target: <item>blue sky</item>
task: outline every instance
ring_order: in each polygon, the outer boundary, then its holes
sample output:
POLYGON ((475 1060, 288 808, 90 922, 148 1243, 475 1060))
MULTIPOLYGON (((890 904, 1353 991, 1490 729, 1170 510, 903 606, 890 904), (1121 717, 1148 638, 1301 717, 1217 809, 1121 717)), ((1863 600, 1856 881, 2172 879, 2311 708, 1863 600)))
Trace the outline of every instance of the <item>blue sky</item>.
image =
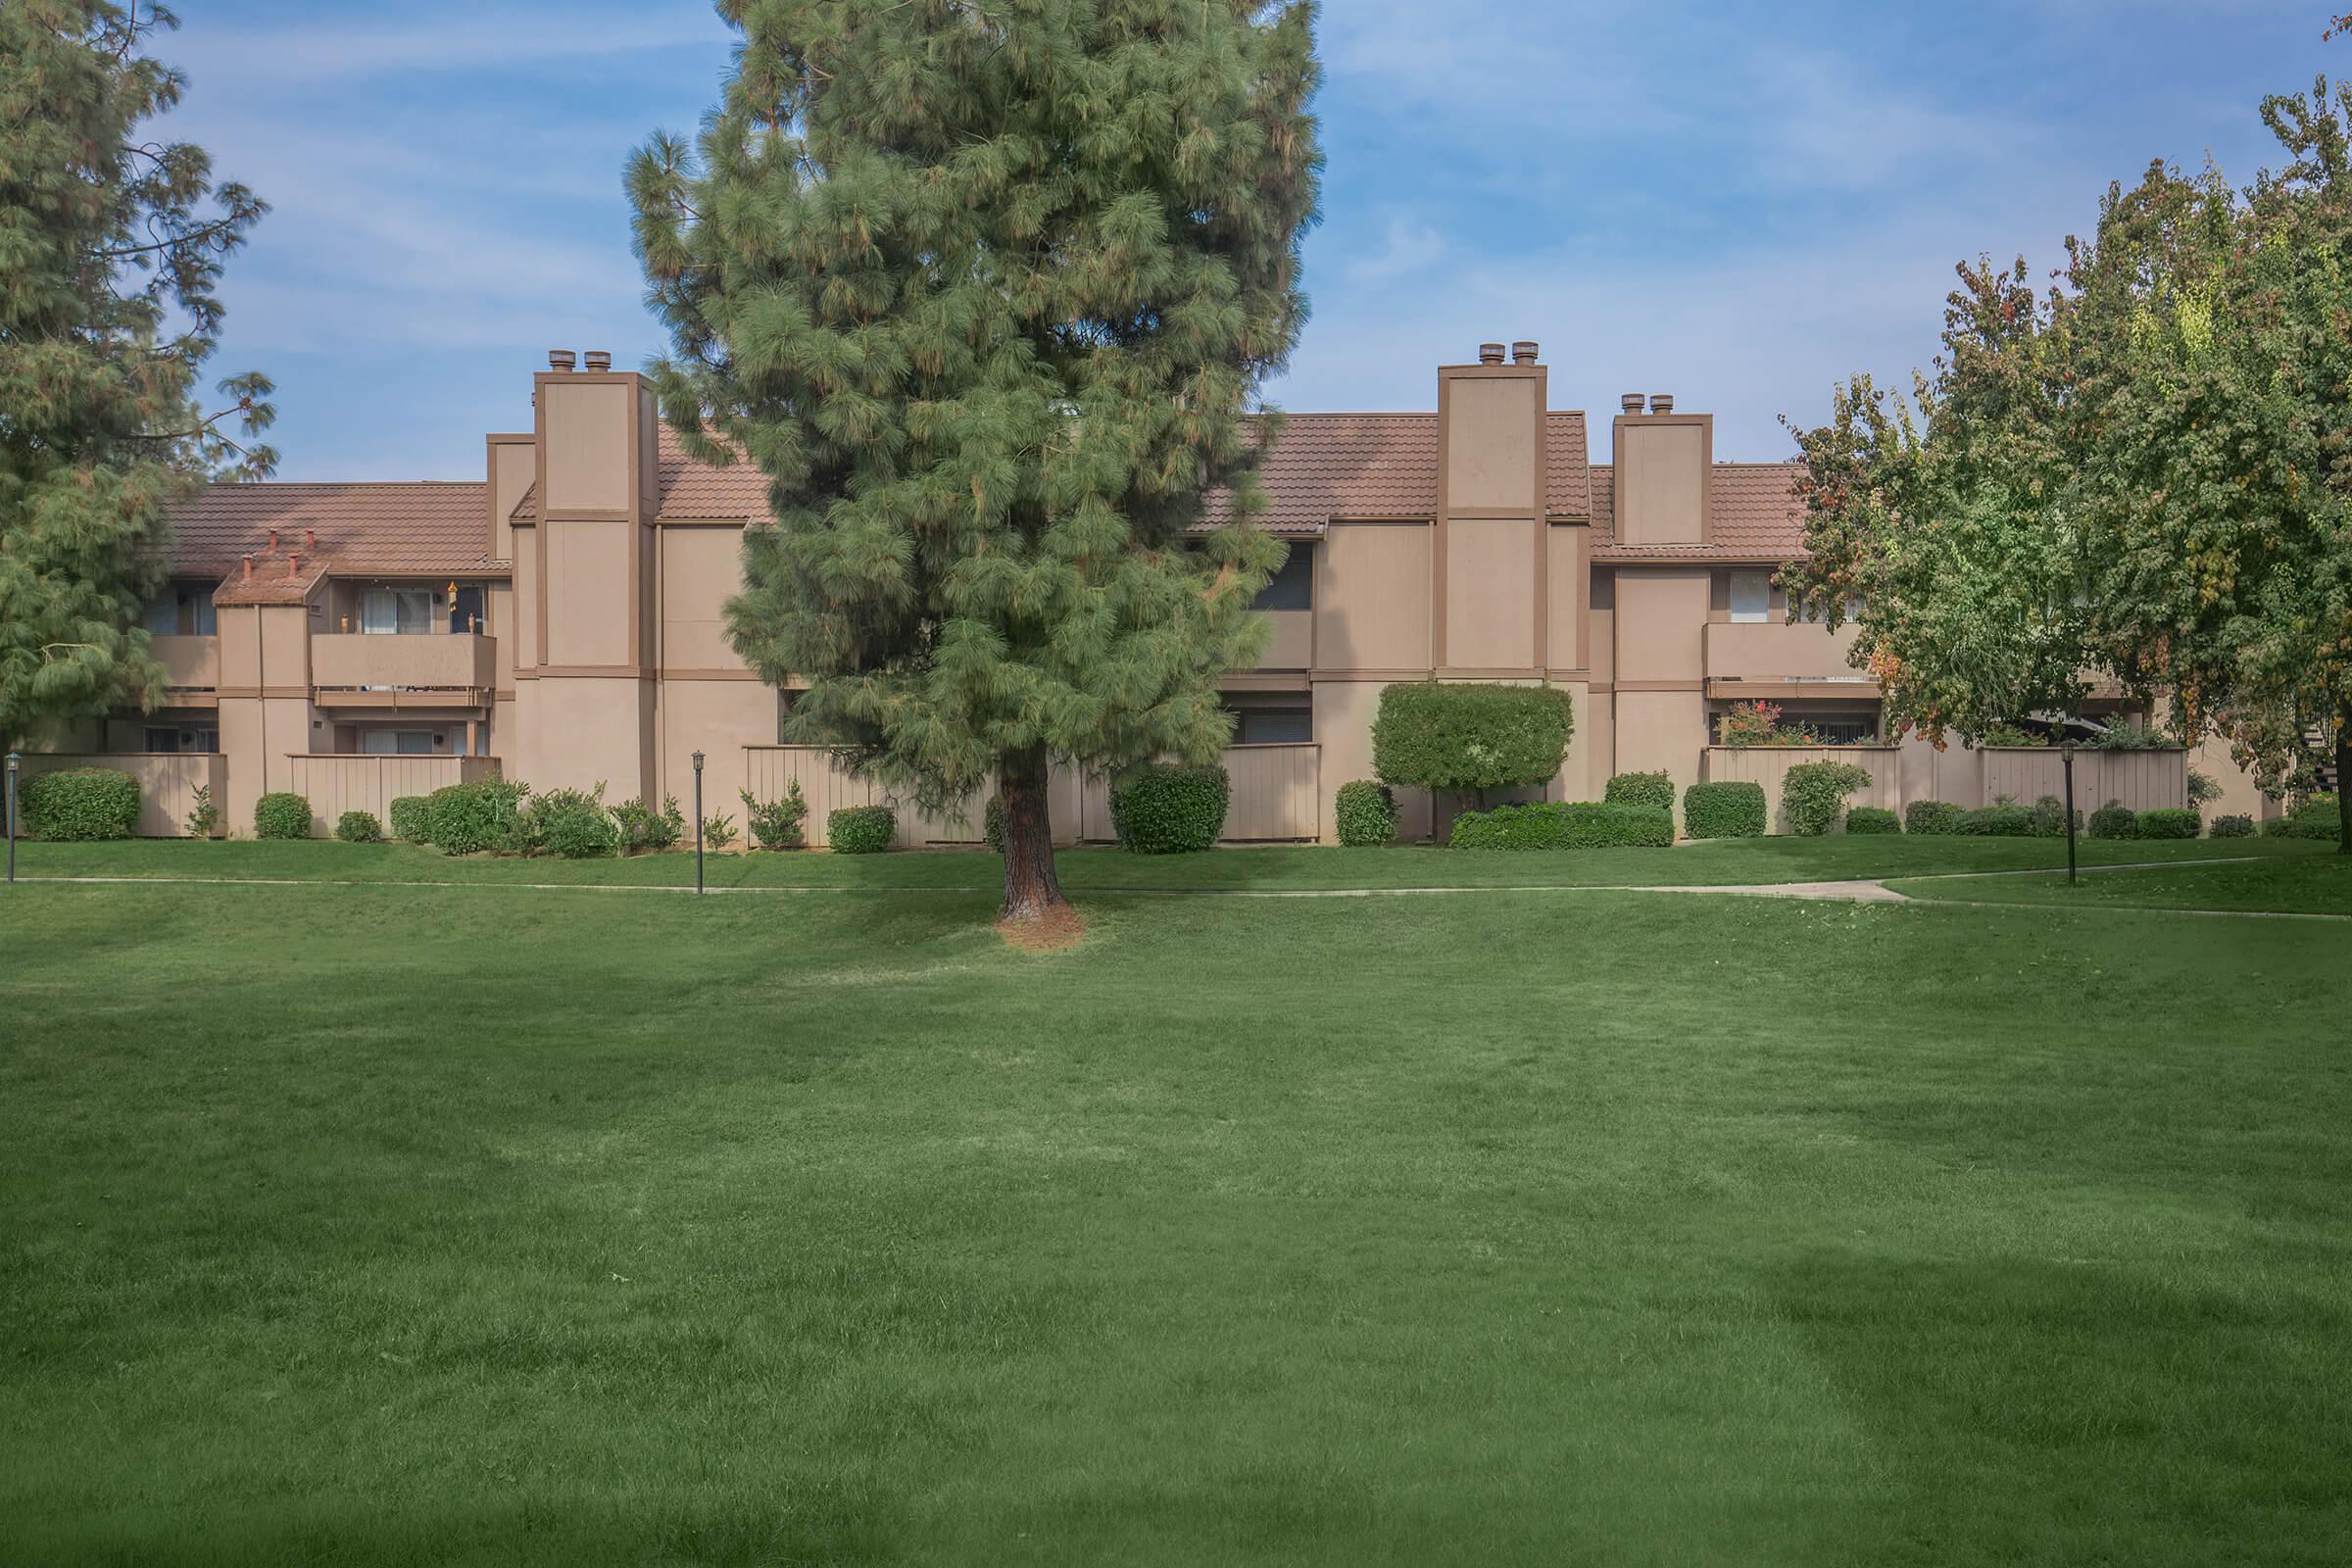
MULTIPOLYGON (((2321 69, 2352 72, 2352 42, 2322 45, 2325 0, 1986 0, 1972 6, 1434 0, 1325 0, 1325 220, 1306 248, 1313 319, 1273 400, 1293 410, 1434 407, 1434 366, 1466 360, 1486 337, 1542 340, 1556 407, 1611 411, 1621 390, 1666 391, 1717 416, 1719 457, 1774 460, 1790 451, 1778 416, 1819 420, 1833 381, 1861 368, 1900 383, 1932 355, 1953 262, 1984 251, 2054 267, 2066 233, 2089 228, 2105 182, 2134 179, 2153 157, 2193 165, 2210 154, 2242 186, 2273 154, 2255 110, 2263 93, 2307 87, 2321 69)), ((478 477, 484 431, 528 427, 528 377, 548 347, 609 348, 624 366, 661 352, 630 250, 619 175, 627 153, 657 126, 690 131, 716 95, 731 36, 701 0, 420 0, 391 8, 276 0, 178 0, 184 26, 158 49, 191 75, 188 98, 164 128, 211 148, 220 174, 252 183, 275 208, 230 270, 221 372, 257 367, 277 379, 282 478, 478 477)))

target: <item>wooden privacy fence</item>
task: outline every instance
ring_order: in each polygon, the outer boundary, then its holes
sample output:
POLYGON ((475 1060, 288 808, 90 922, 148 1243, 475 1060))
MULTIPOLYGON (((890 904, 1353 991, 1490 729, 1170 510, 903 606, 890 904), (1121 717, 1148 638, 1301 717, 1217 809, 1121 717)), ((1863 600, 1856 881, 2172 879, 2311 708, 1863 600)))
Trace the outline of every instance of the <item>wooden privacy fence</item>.
MULTIPOLYGON (((2028 807, 2043 795, 2064 798, 2063 755, 2053 747, 1968 749, 1955 743, 1940 751, 1916 739, 1901 746, 1707 748, 1701 776, 1710 781, 1754 782, 1764 787, 1777 820, 1782 787, 1788 768, 1802 762, 1845 760, 1869 771, 1873 782, 1849 798, 1849 805, 1880 807, 1900 811, 1916 801, 1938 800, 1972 809, 2009 796, 2028 807)), ((2115 751, 2078 749, 2075 764, 2075 804, 2085 814, 2112 800, 2135 810, 2186 806, 2187 753, 2181 750, 2115 751)))
MULTIPOLYGON (((819 747, 757 746, 744 748, 744 788, 762 803, 780 798, 797 782, 809 808, 806 831, 810 844, 824 843, 828 813, 840 808, 891 805, 899 815, 894 848, 981 842, 985 796, 969 802, 962 812, 926 812, 893 801, 885 788, 847 769, 831 750, 819 747)), ((1309 743, 1231 747, 1222 757, 1232 787, 1224 837, 1230 841, 1315 840, 1321 833, 1320 747, 1309 743)), ((1113 838, 1107 778, 1057 766, 1050 777, 1050 808, 1057 842, 1103 842, 1113 838)), ((740 802, 707 801, 706 811, 735 810, 740 802)))
POLYGON ((288 789, 307 798, 313 811, 313 835, 329 835, 342 813, 355 810, 368 811, 388 828, 390 801, 403 797, 427 795, 444 786, 475 781, 499 771, 494 758, 465 755, 435 756, 293 754, 288 757, 288 789))
POLYGON ((194 807, 196 789, 206 787, 222 819, 216 835, 226 830, 226 758, 217 753, 143 754, 24 754, 21 765, 21 781, 42 773, 87 767, 103 768, 132 774, 140 786, 140 808, 135 833, 142 838, 187 837, 185 819, 194 807))

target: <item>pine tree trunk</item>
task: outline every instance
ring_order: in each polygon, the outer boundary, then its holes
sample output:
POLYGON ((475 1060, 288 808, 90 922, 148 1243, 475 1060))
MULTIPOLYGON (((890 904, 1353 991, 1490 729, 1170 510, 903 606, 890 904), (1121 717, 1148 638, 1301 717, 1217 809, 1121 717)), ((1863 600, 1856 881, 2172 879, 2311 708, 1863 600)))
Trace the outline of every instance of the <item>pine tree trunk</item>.
POLYGON ((1049 767, 1043 751, 1030 751, 1002 759, 1000 765, 1000 795, 1004 805, 1004 899, 1000 917, 1007 922, 1035 922, 1069 905, 1059 886, 1054 862, 1049 806, 1049 767))
POLYGON ((2352 705, 2339 710, 2334 749, 2334 767, 2339 818, 2339 854, 2352 856, 2352 799, 2346 799, 2352 792, 2352 705))

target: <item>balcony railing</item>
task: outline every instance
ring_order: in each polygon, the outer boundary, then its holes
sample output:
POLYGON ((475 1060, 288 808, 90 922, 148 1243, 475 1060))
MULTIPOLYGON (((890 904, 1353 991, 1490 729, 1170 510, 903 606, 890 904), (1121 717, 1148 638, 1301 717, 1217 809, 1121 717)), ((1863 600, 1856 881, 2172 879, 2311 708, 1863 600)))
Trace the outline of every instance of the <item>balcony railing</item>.
POLYGON ((1849 622, 1834 632, 1819 624, 1789 624, 1777 619, 1763 622, 1710 622, 1705 628, 1705 674, 1710 682, 1778 684, 1817 682, 1828 688, 1848 684, 1871 685, 1871 677, 1845 662, 1857 633, 1849 622))
POLYGON ((496 640, 489 636, 470 634, 336 634, 315 635, 311 640, 312 681, 324 701, 329 694, 455 693, 487 691, 495 685, 496 640))
POLYGON ((168 686, 174 690, 212 691, 218 688, 220 664, 219 638, 213 635, 186 635, 170 634, 153 636, 150 641, 151 652, 166 672, 168 686))

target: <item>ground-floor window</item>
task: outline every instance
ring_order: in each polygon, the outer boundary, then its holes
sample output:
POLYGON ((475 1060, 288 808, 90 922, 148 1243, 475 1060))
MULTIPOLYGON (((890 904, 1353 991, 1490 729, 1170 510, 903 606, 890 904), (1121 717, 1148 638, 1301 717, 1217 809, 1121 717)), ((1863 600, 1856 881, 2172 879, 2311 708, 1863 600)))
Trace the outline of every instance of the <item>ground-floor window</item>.
POLYGON ((1236 710, 1235 743, 1245 745, 1275 744, 1302 744, 1312 741, 1312 716, 1310 707, 1290 708, 1247 708, 1236 710))
POLYGON ((219 730, 212 726, 151 726, 144 727, 143 750, 148 753, 172 755, 185 753, 210 754, 219 752, 219 730))
POLYGON ((371 729, 361 731, 360 750, 363 755, 432 755, 436 749, 436 737, 431 731, 371 729))

